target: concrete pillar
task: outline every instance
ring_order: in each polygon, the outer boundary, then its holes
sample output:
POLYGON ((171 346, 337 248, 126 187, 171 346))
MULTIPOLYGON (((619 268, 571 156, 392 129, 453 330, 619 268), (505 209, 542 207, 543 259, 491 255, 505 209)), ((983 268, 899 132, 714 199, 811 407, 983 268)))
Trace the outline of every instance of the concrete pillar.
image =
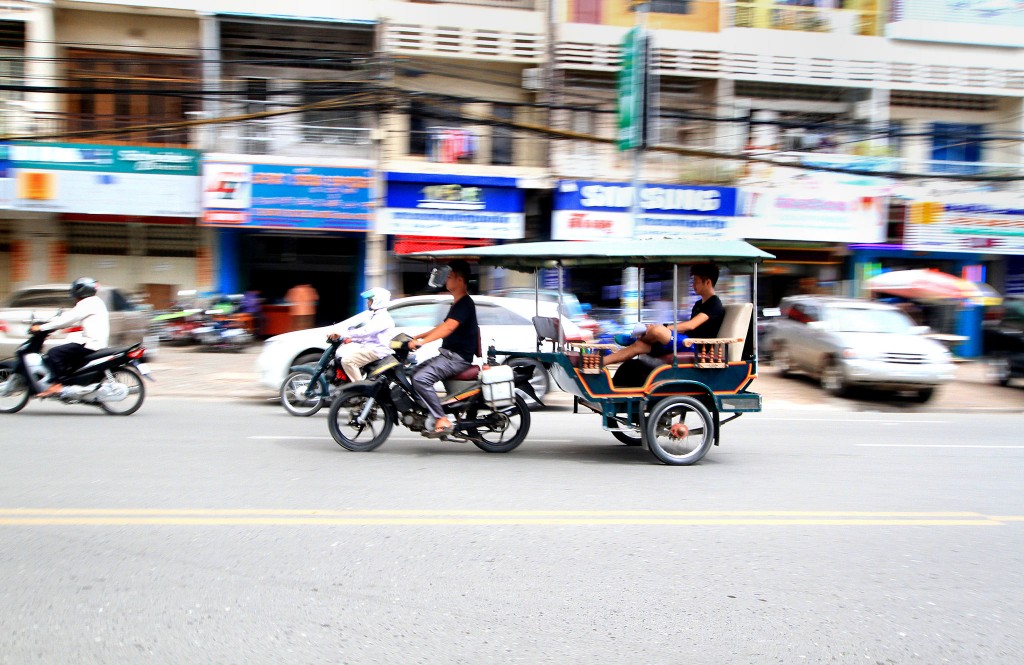
MULTIPOLYGON (((25 54, 26 58, 25 77, 27 84, 37 86, 56 86, 60 84, 57 62, 53 8, 53 0, 36 0, 35 5, 25 26, 25 54)), ((31 112, 49 115, 60 111, 58 96, 52 93, 33 92, 26 94, 26 106, 31 112)), ((48 127, 38 127, 34 129, 45 131, 48 127)))
MULTIPOLYGON (((216 14, 200 13, 200 44, 202 51, 202 83, 204 89, 218 89, 224 86, 222 77, 219 24, 216 14)), ((207 150, 216 150, 219 125, 204 125, 203 130, 195 133, 200 139, 200 148, 207 150)), ((216 95, 205 96, 202 102, 202 116, 207 119, 220 117, 222 113, 220 105, 220 98, 216 95)))

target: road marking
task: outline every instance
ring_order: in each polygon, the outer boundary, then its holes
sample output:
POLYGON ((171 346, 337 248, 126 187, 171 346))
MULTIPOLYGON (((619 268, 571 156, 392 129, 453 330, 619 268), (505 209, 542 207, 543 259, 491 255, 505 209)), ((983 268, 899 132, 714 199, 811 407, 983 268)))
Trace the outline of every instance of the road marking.
MULTIPOLYGON (((334 439, 329 436, 312 436, 276 435, 253 435, 246 438, 253 440, 326 440, 333 441, 334 439)), ((547 439, 531 438, 529 442, 538 443, 571 443, 570 439, 547 439)), ((426 437, 396 436, 398 437, 391 436, 389 440, 406 442, 423 440, 426 437)))
POLYGON ((961 448, 966 449, 1024 449, 1024 445, 978 444, 915 444, 893 443, 860 443, 855 445, 865 447, 890 447, 913 448, 944 448, 957 449, 961 448))
POLYGON ((0 508, 0 526, 488 526, 509 525, 532 526, 885 526, 1004 526, 1010 523, 1024 523, 1024 516, 993 516, 969 512, 780 511, 567 511, 547 510, 525 511, 491 510, 383 510, 197 509, 50 509, 0 508))
POLYGON ((954 421, 944 420, 924 420, 916 419, 904 420, 882 419, 838 419, 825 417, 821 418, 781 418, 758 416, 757 422, 767 421, 782 422, 822 422, 835 423, 839 422, 856 423, 911 424, 952 424, 954 421))

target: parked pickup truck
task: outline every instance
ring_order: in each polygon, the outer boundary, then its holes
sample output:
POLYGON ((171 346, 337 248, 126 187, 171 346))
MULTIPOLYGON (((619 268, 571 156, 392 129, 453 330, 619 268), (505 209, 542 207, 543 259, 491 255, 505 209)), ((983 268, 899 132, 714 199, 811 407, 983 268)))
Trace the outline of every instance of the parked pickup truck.
MULTIPOLYGON (((29 287, 12 293, 0 306, 0 359, 13 357, 15 349, 26 339, 28 326, 33 321, 45 321, 51 318, 61 309, 67 310, 74 306, 69 284, 49 284, 29 287)), ((101 286, 97 295, 104 301, 110 316, 110 346, 125 346, 142 341, 147 332, 148 320, 146 313, 132 304, 120 289, 101 286)), ((65 343, 63 332, 56 332, 47 339, 45 349, 65 343)), ((156 349, 147 347, 147 355, 151 355, 156 349)))

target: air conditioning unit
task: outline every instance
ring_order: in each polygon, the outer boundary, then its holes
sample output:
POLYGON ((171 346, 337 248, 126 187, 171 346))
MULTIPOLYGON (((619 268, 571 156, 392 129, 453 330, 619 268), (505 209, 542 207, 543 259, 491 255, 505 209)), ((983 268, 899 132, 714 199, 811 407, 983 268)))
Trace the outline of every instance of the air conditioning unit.
POLYGON ((539 68, 528 68, 523 70, 522 75, 522 87, 527 90, 536 91, 540 90, 543 85, 543 71, 539 68))

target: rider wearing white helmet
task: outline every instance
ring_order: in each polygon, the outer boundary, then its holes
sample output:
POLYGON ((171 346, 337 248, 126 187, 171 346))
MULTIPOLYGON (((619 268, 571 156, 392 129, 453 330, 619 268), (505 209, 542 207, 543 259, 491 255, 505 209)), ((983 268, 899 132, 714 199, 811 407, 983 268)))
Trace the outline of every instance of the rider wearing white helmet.
POLYGON ((344 336, 343 345, 339 348, 337 355, 344 371, 352 382, 363 379, 361 367, 378 359, 386 357, 392 353, 389 343, 394 334, 394 322, 386 307, 390 301, 391 295, 388 290, 380 287, 374 287, 363 292, 359 296, 367 300, 370 317, 362 324, 346 330, 341 334, 333 333, 329 336, 332 340, 344 336))

